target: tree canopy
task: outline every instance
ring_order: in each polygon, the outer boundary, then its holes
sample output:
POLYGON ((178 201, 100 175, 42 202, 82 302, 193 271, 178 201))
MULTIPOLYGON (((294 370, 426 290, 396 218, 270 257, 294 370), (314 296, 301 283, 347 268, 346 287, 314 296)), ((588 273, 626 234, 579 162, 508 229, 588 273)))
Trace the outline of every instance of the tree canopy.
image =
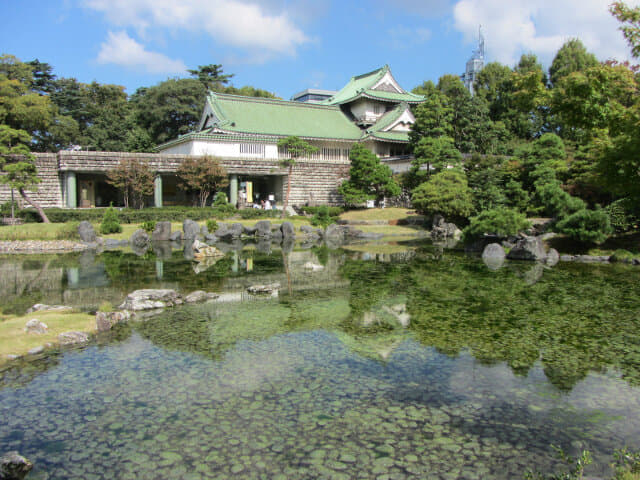
POLYGON ((338 189, 339 193, 343 196, 346 203, 351 204, 357 204, 365 202, 367 200, 375 200, 379 203, 386 197, 391 197, 399 195, 401 191, 400 187, 394 179, 390 167, 381 163, 379 158, 362 144, 355 144, 351 149, 349 156, 351 164, 349 174, 349 179, 343 182, 338 189))

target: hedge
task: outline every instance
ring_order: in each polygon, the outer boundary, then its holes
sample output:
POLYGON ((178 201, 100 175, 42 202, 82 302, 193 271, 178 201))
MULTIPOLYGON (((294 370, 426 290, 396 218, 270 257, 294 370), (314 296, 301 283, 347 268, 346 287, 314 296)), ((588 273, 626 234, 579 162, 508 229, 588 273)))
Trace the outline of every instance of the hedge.
MULTIPOLYGON (((198 221, 213 218, 224 219, 234 215, 239 212, 231 205, 210 207, 191 207, 183 206, 156 208, 134 209, 118 209, 118 217, 121 223, 141 223, 149 221, 182 221, 187 218, 198 221)), ((44 210, 52 223, 80 222, 85 220, 92 222, 101 222, 107 208, 75 209, 48 208, 44 210)), ((34 209, 23 209, 16 214, 27 223, 37 223, 42 221, 34 209)))

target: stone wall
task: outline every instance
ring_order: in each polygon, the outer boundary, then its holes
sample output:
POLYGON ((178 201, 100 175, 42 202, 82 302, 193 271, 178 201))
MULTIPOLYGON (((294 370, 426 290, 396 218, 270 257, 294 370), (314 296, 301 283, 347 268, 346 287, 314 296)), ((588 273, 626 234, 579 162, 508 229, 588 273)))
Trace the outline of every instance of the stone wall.
MULTIPOLYGON (((65 207, 63 191, 66 172, 72 172, 89 174, 94 173, 104 173, 118 165, 122 159, 133 158, 149 162, 155 171, 166 174, 175 172, 178 166, 188 156, 146 153, 106 152, 84 152, 62 151, 56 154, 52 153, 35 154, 39 177, 42 181, 37 191, 30 196, 44 207, 65 207)), ((329 162, 305 160, 300 160, 294 165, 290 201, 290 205, 303 205, 310 201, 320 204, 337 204, 342 200, 336 191, 342 180, 348 178, 349 161, 337 163, 333 161, 329 162)), ((255 159, 221 158, 221 162, 229 174, 261 176, 274 175, 287 177, 288 169, 282 167, 277 160, 255 159)), ((10 200, 10 189, 0 184, 0 204, 10 200)), ((24 206, 19 195, 16 191, 14 197, 20 206, 24 206)), ((283 198, 286 191, 286 177, 283 183, 283 198)))
MULTIPOLYGON (((36 158, 35 162, 38 170, 38 175, 42 182, 38 186, 38 191, 33 193, 27 190, 27 194, 36 202, 45 208, 62 206, 62 190, 61 183, 62 179, 58 167, 58 159, 57 154, 50 153, 44 154, 36 154, 36 158)), ((9 187, 0 183, 0 204, 11 201, 11 191, 9 187)), ((14 199, 21 208, 27 206, 18 192, 14 190, 14 199)))

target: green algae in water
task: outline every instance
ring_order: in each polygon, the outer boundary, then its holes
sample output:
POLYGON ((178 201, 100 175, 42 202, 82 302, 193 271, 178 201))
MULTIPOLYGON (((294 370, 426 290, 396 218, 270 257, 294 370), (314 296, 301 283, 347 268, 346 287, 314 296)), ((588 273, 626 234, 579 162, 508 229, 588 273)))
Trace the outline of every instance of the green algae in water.
MULTIPOLYGON (((115 332, 116 339, 4 372, 0 401, 0 442, 7 450, 16 449, 36 462, 35 476, 54 478, 395 478, 521 478, 528 469, 551 470, 555 465, 552 443, 572 453, 588 447, 596 457, 591 474, 603 474, 613 450, 624 445, 638 448, 640 399, 638 362, 640 289, 637 270, 606 266, 563 265, 548 271, 534 284, 523 274, 531 265, 511 264, 499 272, 489 272, 479 261, 455 255, 436 256, 427 248, 411 260, 398 263, 371 262, 333 254, 326 260, 327 270, 315 289, 306 288, 309 277, 282 290, 279 298, 233 303, 214 303, 175 309, 115 332), (407 327, 399 321, 405 312, 411 317, 407 327)), ((273 258, 264 270, 217 276, 218 288, 286 275, 273 258)), ((294 252, 303 261, 314 261, 313 252, 294 252)), ((180 286, 182 267, 164 269, 181 273, 169 279, 180 286)), ((187 292, 195 280, 185 279, 187 292)), ((288 273, 296 279, 295 264, 288 273)))

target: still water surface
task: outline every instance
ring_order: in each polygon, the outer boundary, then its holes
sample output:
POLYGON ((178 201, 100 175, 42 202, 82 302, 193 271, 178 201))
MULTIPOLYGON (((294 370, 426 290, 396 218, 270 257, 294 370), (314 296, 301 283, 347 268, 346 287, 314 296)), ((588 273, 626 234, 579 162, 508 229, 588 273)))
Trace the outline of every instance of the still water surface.
POLYGON ((98 256, 5 258, 0 265, 0 293, 5 311, 22 311, 34 303, 63 303, 91 310, 107 299, 115 305, 136 288, 175 288, 183 293, 201 289, 222 294, 218 302, 178 308, 122 327, 85 348, 72 350, 0 372, 0 443, 3 451, 16 449, 37 463, 29 478, 51 479, 362 478, 521 479, 528 470, 550 471, 558 466, 552 444, 574 454, 588 448, 595 458, 590 474, 606 475, 613 450, 625 446, 640 448, 640 271, 624 266, 561 264, 551 270, 527 263, 511 263, 493 272, 478 259, 441 251, 430 245, 391 247, 387 245, 346 250, 232 251, 216 265, 195 265, 176 252, 159 256, 108 252, 98 256), (283 286, 276 297, 251 297, 245 287, 274 282, 283 286), (325 266, 321 272, 304 269, 306 261, 325 266))

